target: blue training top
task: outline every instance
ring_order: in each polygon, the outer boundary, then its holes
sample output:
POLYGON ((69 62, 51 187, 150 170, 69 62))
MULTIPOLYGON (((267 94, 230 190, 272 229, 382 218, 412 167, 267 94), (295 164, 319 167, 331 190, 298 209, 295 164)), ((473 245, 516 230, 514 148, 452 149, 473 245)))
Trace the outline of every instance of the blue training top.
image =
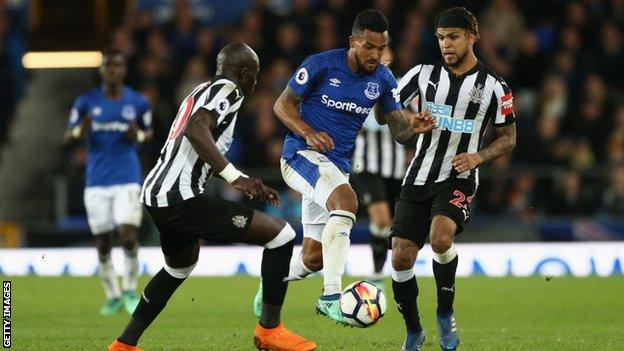
POLYGON ((69 127, 72 128, 80 124, 87 115, 91 118, 91 130, 88 136, 88 154, 86 178, 86 186, 107 186, 131 183, 141 184, 141 167, 136 147, 136 142, 126 139, 125 135, 131 123, 136 123, 140 129, 147 130, 151 128, 151 111, 148 101, 142 96, 131 88, 124 86, 122 96, 114 101, 106 97, 101 87, 97 87, 78 97, 74 103, 69 120, 69 127))

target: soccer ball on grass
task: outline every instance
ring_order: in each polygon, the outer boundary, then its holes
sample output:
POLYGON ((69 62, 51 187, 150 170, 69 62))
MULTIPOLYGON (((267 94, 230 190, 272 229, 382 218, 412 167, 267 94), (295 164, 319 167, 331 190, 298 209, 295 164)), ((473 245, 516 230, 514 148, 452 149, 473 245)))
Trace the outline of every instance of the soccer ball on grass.
POLYGON ((387 306, 386 297, 382 290, 369 281, 355 281, 344 289, 341 295, 340 302, 340 307, 343 315, 352 326, 366 328, 375 324, 386 312, 387 306))

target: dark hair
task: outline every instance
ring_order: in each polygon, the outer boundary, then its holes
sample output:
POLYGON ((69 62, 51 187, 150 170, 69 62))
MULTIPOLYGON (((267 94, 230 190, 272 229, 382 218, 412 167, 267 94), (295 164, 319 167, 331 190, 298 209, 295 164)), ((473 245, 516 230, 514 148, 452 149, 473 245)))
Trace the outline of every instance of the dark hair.
POLYGON ((439 23, 442 18, 460 18, 466 25, 461 28, 466 27, 465 29, 469 32, 476 36, 478 40, 480 37, 479 28, 477 19, 469 10, 464 7, 453 7, 445 10, 437 16, 435 21, 437 29, 439 23))
POLYGON ((373 9, 367 9, 360 12, 357 16, 352 27, 352 35, 356 36, 361 34, 367 29, 377 33, 382 33, 388 30, 388 22, 386 16, 381 12, 377 10, 373 9))
POLYGON ((124 61, 126 60, 126 56, 125 55, 121 50, 114 48, 109 47, 102 50, 102 57, 110 57, 119 55, 123 57, 124 61))

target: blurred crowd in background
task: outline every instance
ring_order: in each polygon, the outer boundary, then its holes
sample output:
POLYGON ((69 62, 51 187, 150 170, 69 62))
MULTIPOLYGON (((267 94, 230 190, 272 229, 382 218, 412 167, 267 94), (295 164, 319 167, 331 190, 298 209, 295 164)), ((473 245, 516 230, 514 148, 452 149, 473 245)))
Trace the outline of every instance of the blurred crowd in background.
MULTIPOLYGON (((490 66, 508 82, 513 91, 518 131, 518 146, 513 155, 499 159, 483 168, 475 212, 484 215, 511 215, 527 220, 540 215, 574 216, 597 215, 613 216, 624 214, 624 71, 620 66, 624 61, 624 0, 546 1, 493 0, 489 1, 471 1, 469 8, 479 19, 481 39, 477 46, 478 57, 490 66)), ((300 62, 311 53, 347 46, 352 23, 357 12, 368 7, 376 8, 387 14, 390 24, 391 47, 395 55, 392 71, 398 78, 416 64, 438 60, 439 52, 433 26, 436 13, 459 2, 435 0, 409 1, 393 0, 243 0, 237 1, 177 0, 138 1, 134 10, 128 12, 111 34, 109 45, 126 53, 129 65, 127 84, 146 95, 153 106, 155 141, 143 150, 146 172, 151 167, 163 143, 180 102, 196 85, 209 79, 214 74, 216 53, 228 42, 246 42, 260 55, 261 69, 257 91, 248 98, 239 118, 237 138, 228 158, 246 169, 272 169, 277 180, 280 151, 286 129, 273 114, 273 104, 300 62)), ((294 205, 282 206, 283 216, 298 216, 295 195, 284 189, 283 201, 294 205)), ((11 36, 0 16, 0 33, 6 46, 11 36)))
POLYGON ((25 39, 28 15, 27 14, 27 6, 25 1, 12 1, 0 0, 0 149, 8 142, 8 133, 12 120, 15 115, 15 110, 17 103, 21 98, 25 92, 26 80, 24 69, 21 63, 22 56, 24 55, 26 47, 25 39))

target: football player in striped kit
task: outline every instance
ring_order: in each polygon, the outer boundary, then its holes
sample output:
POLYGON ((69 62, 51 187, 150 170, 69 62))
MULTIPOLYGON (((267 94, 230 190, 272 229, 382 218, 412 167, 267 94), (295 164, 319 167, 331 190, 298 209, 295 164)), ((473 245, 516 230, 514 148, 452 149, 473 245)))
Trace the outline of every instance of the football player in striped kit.
MULTIPOLYGON (((196 87, 182 102, 158 161, 143 183, 141 198, 159 231, 165 265, 150 281, 145 288, 139 303, 124 331, 109 347, 107 351, 141 351, 136 345, 143 333, 164 308, 171 296, 190 274, 197 263, 200 250, 200 239, 218 243, 247 243, 264 247, 261 271, 263 286, 262 313, 254 332, 254 343, 258 349, 281 351, 293 350, 308 351, 316 349, 316 344, 286 329, 281 322, 280 315, 288 284, 286 278, 294 244, 295 232, 288 223, 238 203, 208 196, 204 191, 205 183, 213 174, 217 174, 241 192, 277 206, 279 199, 277 192, 264 184, 260 179, 248 177, 228 161, 225 155, 231 145, 238 112, 244 98, 252 93, 255 87, 259 70, 259 60, 255 52, 246 44, 228 44, 217 55, 217 72, 213 79, 196 87)), ((207 344, 208 349, 217 348, 207 344)))
POLYGON ((470 203, 474 198, 478 183, 478 166, 513 151, 516 141, 515 118, 513 111, 512 93, 505 81, 476 57, 473 48, 479 37, 478 23, 473 14, 461 6, 445 10, 436 19, 436 35, 443 59, 441 63, 417 65, 403 77, 399 86, 401 103, 405 109, 417 96, 419 110, 432 114, 437 124, 437 128, 416 137, 416 152, 404 179, 401 193, 396 204, 396 210, 390 235, 392 242, 392 273, 394 297, 407 326, 407 334, 403 347, 404 351, 420 350, 425 338, 420 321, 416 301, 419 289, 412 269, 418 253, 429 234, 433 255, 433 270, 437 287, 437 320, 441 350, 457 350, 459 338, 455 322, 453 306, 458 255, 453 244, 454 238, 467 226, 470 216, 470 203), (482 141, 486 127, 491 122, 497 135, 496 139, 484 148, 482 141))

